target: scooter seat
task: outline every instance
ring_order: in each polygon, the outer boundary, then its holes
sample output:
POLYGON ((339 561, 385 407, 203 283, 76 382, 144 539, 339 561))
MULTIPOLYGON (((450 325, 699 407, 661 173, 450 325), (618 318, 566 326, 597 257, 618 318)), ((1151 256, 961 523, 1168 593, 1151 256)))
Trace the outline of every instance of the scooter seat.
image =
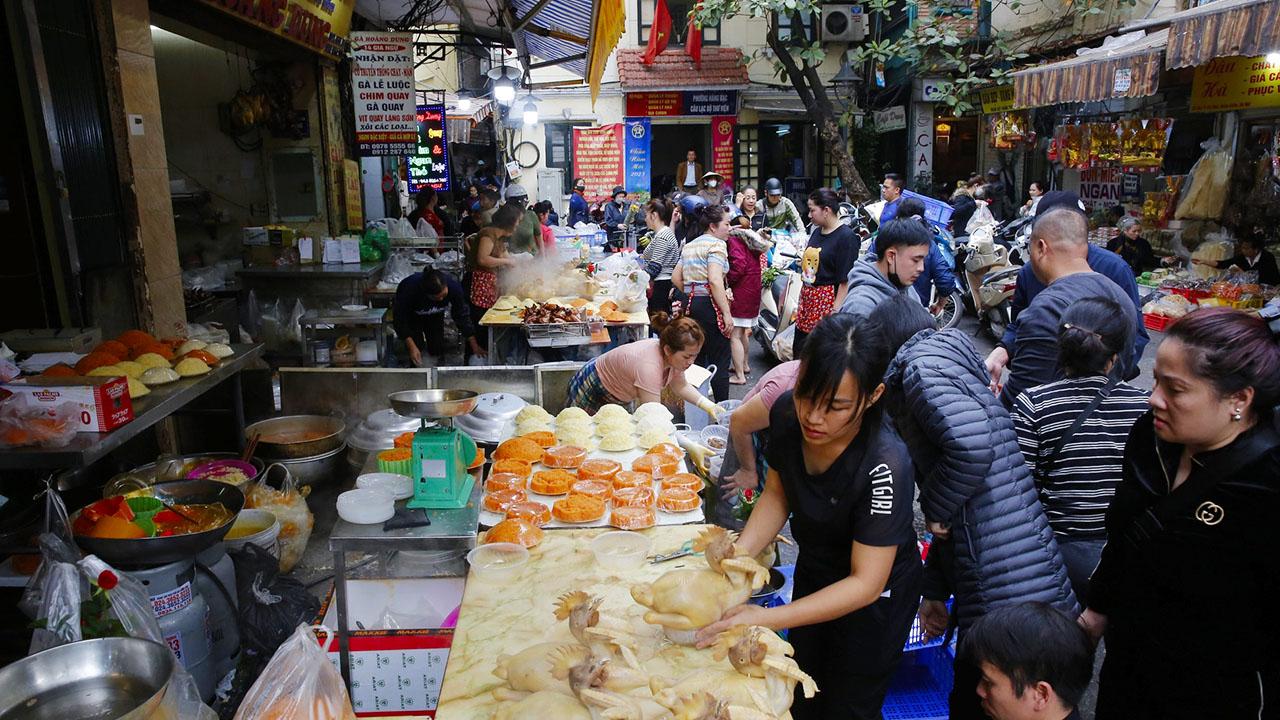
POLYGON ((1014 277, 1020 272, 1021 266, 1010 266, 985 275, 981 281, 985 284, 1014 277))

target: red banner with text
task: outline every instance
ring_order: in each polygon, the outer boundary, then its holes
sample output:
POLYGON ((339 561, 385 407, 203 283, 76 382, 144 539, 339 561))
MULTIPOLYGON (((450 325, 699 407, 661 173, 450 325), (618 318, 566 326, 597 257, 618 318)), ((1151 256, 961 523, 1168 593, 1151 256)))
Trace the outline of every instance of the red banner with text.
POLYGON ((595 127, 572 128, 573 175, 584 179, 586 186, 585 198, 592 201, 599 200, 608 201, 613 188, 624 184, 624 123, 616 123, 595 127))
POLYGON ((725 184, 733 186, 735 181, 734 174, 735 135, 736 121, 736 116, 714 116, 712 120, 712 147, 711 170, 723 176, 725 184))

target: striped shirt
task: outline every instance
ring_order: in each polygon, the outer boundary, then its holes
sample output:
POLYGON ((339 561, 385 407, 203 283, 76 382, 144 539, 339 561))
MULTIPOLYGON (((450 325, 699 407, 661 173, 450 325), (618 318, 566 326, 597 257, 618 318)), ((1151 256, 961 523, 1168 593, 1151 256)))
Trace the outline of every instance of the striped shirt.
POLYGON ((680 245, 672 229, 665 225, 663 228, 657 231, 646 247, 643 253, 643 258, 646 262, 658 265, 660 268, 653 280, 669 280, 676 265, 681 260, 681 252, 680 245))
POLYGON ((1117 385, 1109 396, 1092 412, 1062 449, 1047 478, 1041 476, 1050 463, 1048 455, 1060 443, 1063 436, 1108 381, 1102 376, 1064 379, 1029 389, 1017 395, 1011 412, 1022 454, 1035 475, 1041 501, 1051 527, 1056 535, 1077 538, 1105 538, 1105 514, 1121 478, 1125 445, 1132 426, 1148 409, 1148 392, 1122 382, 1117 385))
MULTIPOLYGON (((684 285, 683 291, 692 295, 694 284, 709 285, 709 267, 714 264, 727 274, 729 267, 726 242, 711 235, 704 234, 685 244, 681 254, 682 277, 684 285)), ((698 295, 708 294, 705 288, 698 295)))

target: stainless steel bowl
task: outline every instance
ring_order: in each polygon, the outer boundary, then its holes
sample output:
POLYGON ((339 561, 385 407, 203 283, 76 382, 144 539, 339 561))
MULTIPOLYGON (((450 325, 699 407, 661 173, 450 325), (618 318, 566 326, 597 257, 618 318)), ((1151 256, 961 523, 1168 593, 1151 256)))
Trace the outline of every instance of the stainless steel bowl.
POLYGON ((175 658, 166 645, 136 638, 103 638, 76 642, 42 651, 0 669, 0 720, 142 720, 158 716, 156 712, 165 701, 164 695, 174 668, 175 658))
POLYGON ((294 415, 262 420, 245 428, 246 440, 259 434, 259 441, 255 455, 268 460, 288 460, 298 458, 311 458, 328 452, 342 445, 346 426, 342 419, 321 415, 294 415))
POLYGON ((427 389, 423 390, 402 391, 389 394, 388 398, 393 410, 401 416, 431 419, 453 417, 471 412, 476 407, 478 396, 477 392, 464 390, 427 389))
POLYGON ((278 483, 282 479, 279 473, 270 473, 271 467, 278 464, 288 469, 300 486, 322 484, 332 480, 347 472, 347 446, 344 444, 332 450, 317 456, 273 461, 264 472, 268 481, 278 483))

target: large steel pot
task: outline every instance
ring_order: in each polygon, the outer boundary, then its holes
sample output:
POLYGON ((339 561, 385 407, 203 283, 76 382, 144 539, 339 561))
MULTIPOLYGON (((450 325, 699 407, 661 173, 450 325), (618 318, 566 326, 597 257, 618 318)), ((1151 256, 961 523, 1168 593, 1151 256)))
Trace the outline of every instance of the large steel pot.
POLYGON ((0 669, 0 720, 155 720, 175 718, 173 700, 165 701, 176 659, 167 646, 151 641, 130 637, 92 639, 51 648, 17 661, 0 669))
POLYGON ((282 478, 278 471, 273 473, 272 468, 277 465, 287 468, 299 486, 321 484, 335 478, 349 466, 346 455, 347 447, 345 443, 330 451, 316 456, 274 461, 264 472, 266 480, 274 485, 278 485, 282 478))
MULTIPOLYGON (((132 566, 152 566, 189 559, 222 540, 234 523, 236 515, 244 508, 245 494, 236 486, 212 480, 186 480, 153 485, 149 494, 171 505, 218 503, 230 510, 231 516, 223 525, 206 531, 165 537, 160 536, 135 539, 106 539, 77 535, 73 538, 80 547, 113 565, 132 566)), ((69 518, 73 524, 79 515, 78 511, 69 518)))
POLYGON ((322 455, 342 446, 346 423, 340 418, 318 415, 295 415, 262 420, 245 428, 245 437, 251 440, 255 434, 259 436, 256 455, 266 460, 290 460, 298 458, 312 458, 322 455))
MULTIPOLYGON (((103 498, 130 492, 144 486, 184 479, 191 470, 205 463, 217 460, 239 459, 240 454, 231 452, 207 452, 187 455, 166 457, 159 461, 139 466, 116 475, 104 486, 103 498)), ((246 487, 257 480, 264 467, 263 461, 253 457, 250 461, 258 471, 242 485, 246 487)))

